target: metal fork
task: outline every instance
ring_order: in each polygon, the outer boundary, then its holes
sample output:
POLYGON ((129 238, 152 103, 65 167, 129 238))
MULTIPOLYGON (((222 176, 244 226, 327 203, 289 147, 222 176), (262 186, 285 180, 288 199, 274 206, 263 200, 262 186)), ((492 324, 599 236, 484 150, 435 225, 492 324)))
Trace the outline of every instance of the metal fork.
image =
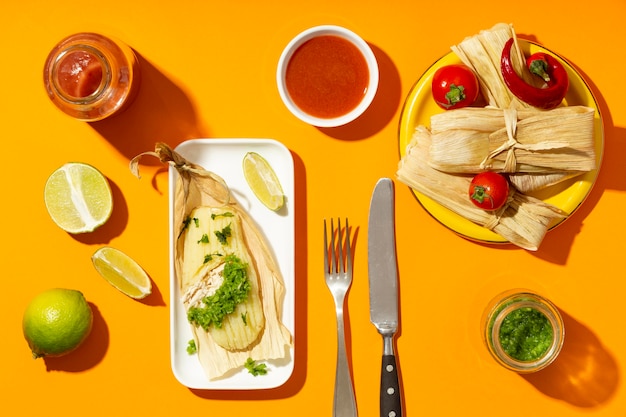
POLYGON ((344 245, 341 221, 337 219, 337 230, 334 226, 332 218, 330 224, 330 247, 328 243, 326 219, 324 222, 324 269, 326 284, 334 298, 337 320, 337 338, 338 344, 333 412, 333 417, 357 417, 357 410, 353 384, 347 358, 344 328, 344 305, 347 292, 351 285, 352 279, 352 252, 348 221, 345 222, 345 247, 344 245), (337 241, 334 239, 337 234, 337 241))

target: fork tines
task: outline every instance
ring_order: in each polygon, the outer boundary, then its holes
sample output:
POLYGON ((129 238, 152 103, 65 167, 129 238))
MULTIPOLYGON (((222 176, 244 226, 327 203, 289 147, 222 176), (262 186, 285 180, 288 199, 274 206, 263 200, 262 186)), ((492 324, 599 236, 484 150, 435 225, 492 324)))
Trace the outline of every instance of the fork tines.
POLYGON ((348 218, 345 219, 345 229, 341 228, 341 220, 337 218, 337 230, 334 226, 332 217, 330 223, 330 246, 328 245, 327 232, 327 222, 324 218, 324 246, 325 250, 324 259, 324 266, 326 271, 332 274, 341 273, 347 273, 351 271, 352 267, 350 236, 348 218), (344 231, 346 236, 344 241, 343 235, 344 231), (330 251, 330 263, 328 259, 330 251))

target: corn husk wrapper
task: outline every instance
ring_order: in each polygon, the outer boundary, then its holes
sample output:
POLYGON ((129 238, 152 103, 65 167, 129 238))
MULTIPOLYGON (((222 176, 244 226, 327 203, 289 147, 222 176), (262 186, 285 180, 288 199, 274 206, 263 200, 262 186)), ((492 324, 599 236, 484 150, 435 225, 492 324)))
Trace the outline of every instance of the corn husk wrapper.
POLYGON ((475 223, 491 230, 510 242, 522 248, 533 251, 537 250, 550 227, 558 221, 566 217, 568 214, 556 207, 519 192, 512 187, 507 203, 500 209, 494 212, 485 211, 474 206, 466 195, 472 176, 452 174, 433 169, 428 163, 431 134, 425 126, 418 126, 410 143, 407 147, 405 156, 401 160, 396 174, 399 181, 457 214, 475 223))
POLYGON ((524 193, 531 193, 544 189, 583 174, 579 172, 557 172, 551 174, 521 173, 509 174, 509 180, 512 185, 515 186, 518 191, 524 193))
MULTIPOLYGON (((502 23, 498 23, 489 29, 481 31, 477 34, 467 37, 460 43, 451 47, 452 51, 460 58, 462 62, 473 70, 477 76, 482 92, 490 107, 506 109, 510 107, 521 108, 531 108, 533 107, 515 97, 505 85, 501 72, 501 55, 504 45, 512 36, 515 40, 511 52, 512 65, 519 76, 528 83, 536 87, 542 87, 546 85, 540 78, 533 75, 528 71, 513 25, 502 23)), ((557 173, 515 173, 510 176, 511 181, 521 192, 532 192, 551 186, 580 174, 572 171, 557 173)))
MULTIPOLYGON (((292 337, 289 331, 281 322, 282 306, 285 293, 284 281, 271 251, 264 237, 252 219, 231 194, 225 181, 217 175, 199 166, 188 161, 164 143, 157 143, 154 152, 147 152, 136 157, 131 162, 130 167, 132 172, 139 177, 138 164, 141 156, 150 155, 158 157, 161 161, 175 168, 179 175, 176 187, 174 222, 182 227, 183 222, 192 210, 198 207, 215 207, 226 208, 240 218, 244 237, 252 262, 251 267, 255 268, 260 282, 260 289, 265 320, 265 326, 258 340, 245 350, 234 351, 226 350, 213 341, 210 334, 199 327, 191 326, 196 340, 197 351, 201 365, 209 379, 215 379, 226 375, 229 371, 241 368, 249 357, 257 361, 283 359, 289 354, 289 348, 292 344, 292 337)), ((179 286, 182 286, 183 240, 178 238, 175 249, 175 270, 179 286)))
POLYGON ((536 173, 586 172, 596 168, 594 137, 594 109, 583 106, 568 106, 546 111, 527 109, 466 108, 451 110, 431 116, 431 125, 432 141, 429 161, 432 167, 442 171, 460 173, 475 173, 487 170, 509 173, 536 173))
POLYGON ((451 50, 459 57, 464 64, 473 70, 478 79, 482 93, 490 106, 500 108, 508 108, 513 104, 520 108, 530 108, 531 106, 515 97, 507 87, 501 73, 501 56, 505 43, 511 38, 515 39, 511 52, 511 59, 514 70, 528 83, 539 87, 544 83, 538 77, 534 76, 527 70, 523 54, 518 44, 517 37, 512 24, 498 23, 488 30, 484 30, 475 35, 467 37, 457 45, 451 46, 451 50))

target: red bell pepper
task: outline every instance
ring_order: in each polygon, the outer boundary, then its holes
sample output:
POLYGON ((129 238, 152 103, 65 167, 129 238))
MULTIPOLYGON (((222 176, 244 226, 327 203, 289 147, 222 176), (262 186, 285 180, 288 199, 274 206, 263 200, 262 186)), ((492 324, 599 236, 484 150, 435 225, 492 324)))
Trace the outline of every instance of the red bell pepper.
POLYGON ((565 69, 558 60, 548 54, 542 53, 536 53, 527 59, 527 64, 529 69, 532 73, 541 77, 547 83, 547 87, 543 88, 539 88, 526 83, 515 71, 512 65, 511 58, 511 49, 514 39, 512 38, 508 40, 503 49, 501 57, 501 71, 505 82, 510 91, 519 99, 535 107, 546 109, 551 109, 556 107, 561 103, 567 92, 569 87, 569 79, 565 69))

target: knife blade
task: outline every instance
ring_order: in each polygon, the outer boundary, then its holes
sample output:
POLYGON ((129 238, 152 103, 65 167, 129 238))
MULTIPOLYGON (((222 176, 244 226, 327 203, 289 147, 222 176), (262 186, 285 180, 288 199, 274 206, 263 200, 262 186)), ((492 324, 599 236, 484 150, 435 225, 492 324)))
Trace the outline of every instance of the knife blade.
POLYGON ((395 234, 394 197, 394 188, 392 180, 388 178, 380 178, 376 185, 371 198, 368 229, 368 260, 370 311, 370 320, 377 330, 383 337, 383 351, 381 373, 380 400, 380 416, 389 416, 402 417, 401 395, 397 367, 396 356, 394 351, 393 340, 398 328, 398 287, 395 234))

